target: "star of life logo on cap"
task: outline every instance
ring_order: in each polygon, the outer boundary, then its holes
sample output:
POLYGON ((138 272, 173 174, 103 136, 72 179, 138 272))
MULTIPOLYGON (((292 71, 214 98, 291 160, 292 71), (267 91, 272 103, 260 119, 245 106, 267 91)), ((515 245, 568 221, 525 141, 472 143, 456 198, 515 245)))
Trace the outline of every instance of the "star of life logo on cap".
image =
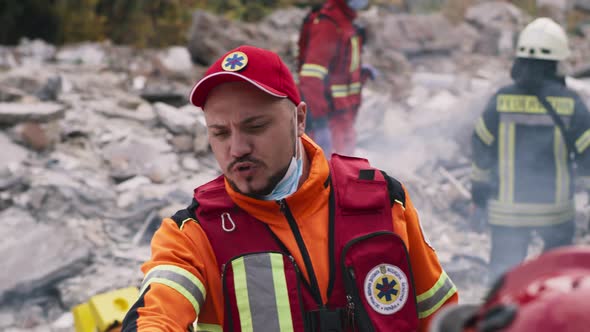
POLYGON ((223 59, 222 64, 222 70, 227 71, 233 72, 241 70, 247 66, 248 62, 248 58, 246 54, 242 52, 237 51, 229 54, 223 59))
POLYGON ((409 296, 409 284, 408 279, 404 272, 396 266, 389 264, 380 264, 369 271, 365 279, 364 286, 364 293, 368 303, 376 311, 385 315, 390 315, 395 313, 403 308, 409 296))

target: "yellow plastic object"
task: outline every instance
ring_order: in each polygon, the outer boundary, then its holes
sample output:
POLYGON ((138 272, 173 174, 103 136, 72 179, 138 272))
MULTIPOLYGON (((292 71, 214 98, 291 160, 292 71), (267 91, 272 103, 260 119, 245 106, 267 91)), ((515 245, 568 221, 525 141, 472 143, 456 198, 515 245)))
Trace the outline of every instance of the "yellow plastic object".
POLYGON ((76 332, 96 332, 95 322, 92 313, 89 303, 84 303, 74 307, 72 310, 72 313, 74 317, 74 324, 76 332))
POLYGON ((112 326, 116 322, 122 322, 127 312, 137 299, 139 295, 139 290, 135 287, 129 287, 93 296, 88 302, 97 330, 101 332, 112 326))

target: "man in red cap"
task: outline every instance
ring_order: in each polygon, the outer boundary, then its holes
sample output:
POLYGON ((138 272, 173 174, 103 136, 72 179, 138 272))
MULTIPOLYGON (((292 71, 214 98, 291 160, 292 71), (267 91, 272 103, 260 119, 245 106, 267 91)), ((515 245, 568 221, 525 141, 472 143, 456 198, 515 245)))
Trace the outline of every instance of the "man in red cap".
POLYGON ((287 67, 275 53, 250 46, 242 46, 229 52, 212 65, 194 88, 190 97, 192 103, 204 110, 211 148, 224 175, 196 189, 190 206, 165 219, 152 239, 152 258, 142 266, 145 276, 138 300, 129 311, 123 323, 122 331, 185 331, 193 326, 200 331, 424 331, 432 314, 448 303, 457 301, 456 288, 441 267, 434 251, 425 240, 416 212, 406 191, 398 181, 371 167, 366 160, 335 155, 328 161, 319 147, 305 133, 306 104, 301 102, 296 85, 287 67))

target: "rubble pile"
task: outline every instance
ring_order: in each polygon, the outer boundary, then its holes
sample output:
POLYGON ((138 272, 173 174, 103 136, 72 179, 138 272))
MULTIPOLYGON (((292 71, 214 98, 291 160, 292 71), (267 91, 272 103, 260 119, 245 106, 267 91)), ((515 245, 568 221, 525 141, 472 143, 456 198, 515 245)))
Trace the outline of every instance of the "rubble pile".
MULTIPOLYGON (((56 47, 37 40, 23 42, 15 47, 0 47, 0 219, 5 273, 0 275, 0 331, 72 331, 71 308, 98 293, 141 284, 140 264, 150 256, 149 240, 161 220, 190 203, 193 188, 221 174, 207 144, 207 133, 202 113, 186 100, 192 85, 216 56, 244 42, 278 51, 294 69, 298 27, 306 11, 283 8, 256 25, 228 21, 204 12, 195 12, 190 45, 159 50, 138 50, 105 42, 56 47)), ((360 19, 366 22, 369 36, 365 58, 382 72, 380 77, 367 85, 357 127, 359 135, 358 153, 405 184, 419 212, 426 234, 445 267, 461 289, 465 302, 476 302, 483 296, 489 241, 486 234, 472 231, 468 222, 470 157, 468 147, 473 124, 493 90, 509 81, 510 39, 528 18, 507 4, 477 9, 469 8, 466 21, 456 26, 448 22, 442 15, 416 16, 369 10, 360 19)), ((573 43, 574 57, 581 65, 590 58, 587 35, 584 43, 573 43)), ((590 83, 581 75, 568 81, 590 102, 590 83)))

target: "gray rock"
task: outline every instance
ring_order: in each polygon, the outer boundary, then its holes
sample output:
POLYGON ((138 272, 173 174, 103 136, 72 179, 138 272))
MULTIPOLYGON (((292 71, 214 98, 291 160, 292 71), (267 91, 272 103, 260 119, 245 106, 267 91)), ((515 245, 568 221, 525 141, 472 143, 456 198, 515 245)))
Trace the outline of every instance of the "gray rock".
POLYGON ((80 44, 67 46, 59 50, 56 55, 56 59, 60 62, 66 63, 81 64, 96 66, 103 65, 106 60, 106 54, 102 45, 94 43, 82 43, 80 44))
MULTIPOLYGON (((141 261, 133 259, 118 260, 120 263, 116 264, 114 260, 92 265, 79 274, 72 277, 60 283, 57 287, 61 300, 66 308, 70 308, 81 303, 87 302, 90 297, 101 293, 132 286, 140 287, 143 276, 140 269, 141 261)), ((141 256, 141 260, 145 260, 149 254, 149 249, 146 255, 141 256)))
POLYGON ((14 210, 9 213, 3 212, 0 216, 0 223, 4 226, 0 230, 0 234, 4 240, 0 245, 0 252, 3 256, 3 267, 8 273, 0 274, 0 302, 12 296, 21 296, 40 289, 53 286, 65 278, 78 273, 90 262, 91 254, 88 246, 75 237, 67 229, 52 227, 42 224, 37 224, 29 218, 28 227, 26 219, 20 219, 15 225, 14 210), (22 232, 25 228, 28 232, 22 232))
POLYGON ((193 65, 191 60, 191 56, 186 47, 174 46, 162 51, 158 54, 158 58, 160 62, 165 69, 170 72, 183 74, 184 73, 191 72, 193 69, 193 65))
POLYGON ((61 118, 64 116, 67 107, 63 105, 55 103, 0 103, 0 124, 14 124, 26 121, 45 122, 61 118))
POLYGON ((184 112, 175 107, 159 102, 154 104, 154 109, 159 121, 173 134, 187 134, 192 135, 195 129, 197 119, 194 112, 184 112))
POLYGON ((26 159, 29 153, 26 149, 12 142, 4 133, 0 132, 0 145, 2 148, 2 158, 0 158, 0 172, 6 168, 13 168, 20 167, 21 165, 26 159))
POLYGON ((20 40, 20 44, 16 47, 16 51, 20 56, 23 62, 23 65, 38 65, 48 61, 54 59, 56 52, 56 47, 40 39, 30 40, 25 38, 20 40))

